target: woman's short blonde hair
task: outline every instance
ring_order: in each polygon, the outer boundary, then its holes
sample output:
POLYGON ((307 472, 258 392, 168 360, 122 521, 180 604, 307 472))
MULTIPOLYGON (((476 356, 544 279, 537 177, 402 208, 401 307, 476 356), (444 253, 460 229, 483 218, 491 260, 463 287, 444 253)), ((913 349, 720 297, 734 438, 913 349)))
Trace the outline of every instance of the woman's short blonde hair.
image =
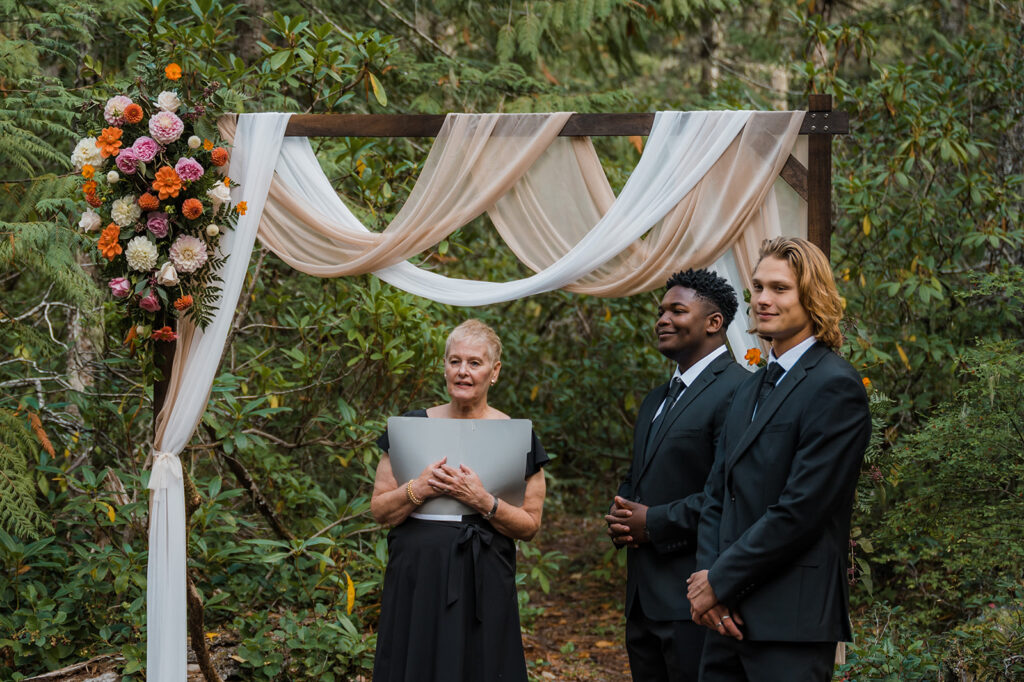
POLYGON ((813 333, 817 339, 836 351, 841 346, 844 339, 839 327, 843 314, 843 309, 829 260, 817 246, 805 239, 793 237, 780 237, 762 242, 759 253, 758 264, 766 257, 787 261, 796 276, 799 301, 811 318, 813 333))
POLYGON ((465 339, 470 339, 482 341, 487 345, 491 362, 496 363, 500 361, 502 352, 502 343, 500 338, 492 328, 478 319, 468 319, 454 328, 447 338, 444 357, 447 358, 454 342, 465 339))

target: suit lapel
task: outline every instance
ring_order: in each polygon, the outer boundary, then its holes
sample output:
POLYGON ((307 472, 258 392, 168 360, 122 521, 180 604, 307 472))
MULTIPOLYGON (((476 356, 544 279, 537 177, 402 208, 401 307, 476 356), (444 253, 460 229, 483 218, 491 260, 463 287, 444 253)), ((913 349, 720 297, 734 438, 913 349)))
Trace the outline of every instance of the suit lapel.
POLYGON ((655 388, 659 399, 655 401, 648 401, 642 406, 637 416, 637 426, 634 443, 634 454, 633 481, 634 487, 639 480, 642 472, 647 463, 645 448, 655 411, 664 399, 668 386, 668 382, 655 388))
MULTIPOLYGON (((747 397, 748 403, 743 412, 747 420, 747 426, 737 442, 730 450, 726 459, 725 468, 727 473, 749 448, 756 438, 789 396, 804 379, 808 371, 818 362, 825 352, 830 352, 827 346, 819 342, 810 348, 785 375, 771 392, 763 405, 758 406, 752 422, 749 417, 754 411, 761 381, 752 382, 752 389, 747 397)), ((767 371, 762 368, 759 373, 767 371)))
MULTIPOLYGON (((671 409, 662 425, 660 433, 656 434, 654 440, 644 454, 643 465, 641 469, 640 476, 646 471, 661 443, 675 422, 692 402, 697 399, 706 388, 713 383, 719 373, 733 361, 728 353, 724 353, 713 361, 705 370, 700 373, 691 386, 687 387, 671 409)), ((649 421, 643 434, 645 441, 650 427, 649 421)))

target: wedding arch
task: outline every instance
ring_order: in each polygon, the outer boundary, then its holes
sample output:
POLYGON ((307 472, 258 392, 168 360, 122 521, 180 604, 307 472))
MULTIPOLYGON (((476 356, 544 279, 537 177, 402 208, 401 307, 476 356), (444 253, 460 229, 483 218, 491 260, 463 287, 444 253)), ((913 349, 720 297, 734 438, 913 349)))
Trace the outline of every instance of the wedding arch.
MULTIPOLYGON (((811 95, 808 111, 766 112, 740 111, 662 112, 655 114, 450 114, 445 116, 244 114, 220 119, 219 130, 234 146, 228 174, 239 184, 232 199, 246 202, 249 210, 220 242, 225 261, 219 310, 204 331, 182 319, 176 344, 166 346, 170 363, 165 382, 154 390, 155 431, 152 457, 147 602, 147 677, 154 682, 183 682, 187 666, 185 477, 179 457, 201 419, 221 357, 256 238, 293 268, 322 278, 371 273, 405 291, 446 303, 473 307, 560 289, 600 296, 623 296, 660 288, 671 272, 688 267, 713 267, 739 290, 749 287, 749 273, 762 239, 783 234, 806 236, 828 254, 831 231, 831 137, 849 132, 848 116, 832 110, 831 95, 811 95), (423 169, 405 204, 383 232, 369 231, 343 203, 323 173, 309 143, 308 136, 436 136, 423 169), (408 261, 485 212, 512 253, 536 274, 510 283, 451 279, 419 268, 408 261), (589 137, 601 135, 649 135, 640 159, 618 197, 611 190, 589 137)), ((757 343, 739 320, 728 331, 734 354, 757 343)))

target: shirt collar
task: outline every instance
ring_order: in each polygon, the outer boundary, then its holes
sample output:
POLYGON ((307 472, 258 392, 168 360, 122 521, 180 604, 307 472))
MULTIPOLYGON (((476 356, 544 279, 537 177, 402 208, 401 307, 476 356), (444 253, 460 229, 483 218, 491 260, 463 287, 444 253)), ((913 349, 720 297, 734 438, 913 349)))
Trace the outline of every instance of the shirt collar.
POLYGON ((691 366, 685 372, 681 372, 677 364, 672 378, 681 377, 686 386, 690 386, 707 366, 720 355, 728 350, 724 343, 706 355, 691 366))
POLYGON ((816 337, 812 335, 792 348, 785 352, 779 357, 775 356, 774 348, 770 351, 769 356, 768 363, 777 362, 781 365, 782 369, 787 372, 793 367, 806 351, 810 349, 817 341, 816 337))

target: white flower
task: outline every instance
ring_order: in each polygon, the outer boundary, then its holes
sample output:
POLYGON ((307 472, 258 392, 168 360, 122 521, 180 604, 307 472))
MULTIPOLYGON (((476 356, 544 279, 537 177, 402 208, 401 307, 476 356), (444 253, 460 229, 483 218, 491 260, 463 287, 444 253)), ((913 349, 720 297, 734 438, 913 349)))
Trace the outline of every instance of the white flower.
POLYGON ((79 141, 71 155, 71 159, 76 171, 80 171, 84 165, 88 164, 97 168, 102 165, 104 159, 100 150, 96 145, 97 138, 93 137, 86 137, 79 141))
POLYGON ((100 215, 92 210, 88 208, 82 215, 79 222, 79 226, 83 231, 88 232, 94 230, 100 226, 102 222, 100 215))
POLYGON ((202 240, 190 235, 181 235, 172 245, 169 252, 171 260, 178 271, 190 273, 194 272, 203 266, 207 260, 207 246, 202 240))
POLYGON ((158 95, 157 102, 157 107, 163 111, 176 112, 182 103, 175 91, 163 91, 158 95))
MULTIPOLYGON (((206 227, 206 234, 210 237, 214 237, 218 235, 220 231, 218 225, 212 223, 206 227)), ((99 219, 97 215, 97 226, 99 223, 99 219)))
POLYGON ((112 170, 108 172, 106 178, 108 183, 113 184, 119 181, 120 177, 117 171, 112 170))
POLYGON ((128 195, 114 201, 111 206, 111 218, 115 223, 121 227, 127 227, 133 224, 141 216, 141 209, 138 205, 135 196, 128 195))
POLYGON ((213 188, 207 191, 207 195, 211 200, 213 204, 214 212, 218 211, 222 204, 230 202, 231 198, 230 193, 230 189, 222 183, 217 183, 213 188))
POLYGON ((144 236, 138 236, 130 240, 125 251, 126 258, 129 266, 134 270, 143 272, 153 269, 157 263, 158 253, 156 245, 144 236))
POLYGON ((193 135, 188 138, 187 143, 189 148, 193 149, 197 149, 202 145, 202 140, 197 136, 193 135))
POLYGON ((172 263, 168 261, 161 266, 157 274, 157 283, 164 286, 173 286, 177 285, 179 281, 178 274, 172 263))

